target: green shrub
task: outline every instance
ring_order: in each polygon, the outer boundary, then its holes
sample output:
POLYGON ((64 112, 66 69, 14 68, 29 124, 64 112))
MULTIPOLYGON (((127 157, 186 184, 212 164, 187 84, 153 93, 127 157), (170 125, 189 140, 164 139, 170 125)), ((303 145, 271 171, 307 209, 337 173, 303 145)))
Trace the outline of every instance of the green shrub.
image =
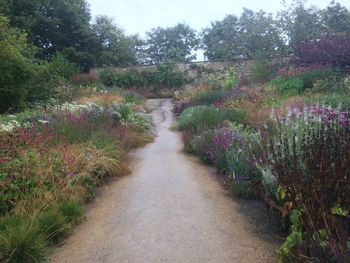
POLYGON ((170 88, 177 88, 182 86, 185 82, 185 78, 184 73, 175 69, 175 64, 167 62, 160 65, 154 69, 146 69, 142 71, 138 71, 134 69, 129 70, 124 72, 115 72, 111 70, 107 70, 103 71, 100 75, 100 79, 104 85, 109 87, 116 86, 124 88, 130 88, 134 87, 138 88, 145 87, 150 87, 159 88, 163 87, 170 88))
POLYGON ((303 90, 310 89, 311 89, 314 87, 314 83, 318 80, 326 80, 335 78, 337 75, 337 73, 331 69, 329 68, 324 68, 326 69, 321 69, 307 72, 300 74, 297 76, 301 79, 303 83, 303 90))
POLYGON ((212 106, 197 106, 199 107, 194 107, 186 109, 179 117, 177 128, 181 130, 189 130, 193 132, 193 134, 197 134, 200 132, 217 126, 224 122, 225 120, 238 122, 240 123, 244 121, 245 113, 241 111, 232 110, 218 109, 212 106))
POLYGON ((35 66, 35 71, 32 76, 28 81, 27 87, 28 91, 28 100, 31 102, 42 101, 46 101, 50 99, 54 99, 62 101, 68 101, 72 100, 75 92, 75 88, 71 82, 70 77, 80 72, 79 68, 75 64, 70 62, 62 54, 58 53, 49 61, 41 61, 40 64, 35 66))
POLYGON ((287 78, 285 77, 278 77, 270 82, 270 83, 277 91, 280 95, 288 95, 290 96, 300 94, 303 90, 304 92, 304 84, 302 79, 298 77, 287 78))
POLYGON ((132 92, 124 92, 123 94, 122 92, 123 99, 124 97, 124 101, 126 104, 133 103, 138 103, 138 104, 142 103, 143 99, 139 94, 132 92))
POLYGON ((110 87, 114 86, 116 82, 116 72, 113 71, 108 69, 102 72, 101 73, 99 77, 101 81, 105 86, 110 87))
POLYGON ((39 229, 43 234, 46 240, 50 243, 57 243, 61 241, 68 235, 70 230, 70 226, 68 225, 64 216, 56 210, 51 210, 43 212, 39 217, 38 220, 39 229))
POLYGON ((220 89, 218 90, 212 90, 208 92, 201 92, 195 95, 192 99, 195 102, 202 105, 209 105, 214 103, 222 99, 226 96, 227 92, 224 91, 226 90, 220 89))
POLYGON ((16 224, 11 223, 8 227, 3 228, 0 232, 0 261, 3 262, 30 263, 45 262, 48 254, 48 249, 47 244, 44 237, 40 232, 38 226, 35 221, 22 219, 23 220, 16 220, 16 224))
MULTIPOLYGON (((321 69, 312 71, 301 73, 293 77, 280 76, 269 83, 282 95, 296 95, 300 94, 307 89, 312 89, 317 81, 322 81, 337 77, 336 74, 332 69, 321 69)), ((330 86, 325 85, 328 87, 330 86)))

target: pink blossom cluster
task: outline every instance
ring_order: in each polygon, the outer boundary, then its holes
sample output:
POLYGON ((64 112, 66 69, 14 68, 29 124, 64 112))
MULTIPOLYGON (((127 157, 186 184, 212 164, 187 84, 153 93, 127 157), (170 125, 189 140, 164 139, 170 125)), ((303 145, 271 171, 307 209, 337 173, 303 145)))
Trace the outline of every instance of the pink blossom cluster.
POLYGON ((318 106, 311 106, 307 107, 307 112, 320 117, 322 121, 328 124, 336 122, 341 126, 350 126, 350 116, 349 112, 345 111, 341 111, 334 109, 326 107, 318 106))

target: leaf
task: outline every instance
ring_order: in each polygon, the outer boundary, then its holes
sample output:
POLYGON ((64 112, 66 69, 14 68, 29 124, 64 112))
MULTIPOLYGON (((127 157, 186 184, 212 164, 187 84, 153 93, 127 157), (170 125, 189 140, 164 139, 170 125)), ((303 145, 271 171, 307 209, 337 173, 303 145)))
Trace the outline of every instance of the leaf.
POLYGON ((341 207, 340 208, 340 204, 337 204, 336 206, 331 209, 331 213, 334 215, 343 216, 345 217, 349 215, 349 212, 345 209, 341 207))
POLYGON ((285 188, 284 188, 280 186, 279 185, 277 192, 277 196, 279 200, 284 200, 286 196, 286 192, 285 188))

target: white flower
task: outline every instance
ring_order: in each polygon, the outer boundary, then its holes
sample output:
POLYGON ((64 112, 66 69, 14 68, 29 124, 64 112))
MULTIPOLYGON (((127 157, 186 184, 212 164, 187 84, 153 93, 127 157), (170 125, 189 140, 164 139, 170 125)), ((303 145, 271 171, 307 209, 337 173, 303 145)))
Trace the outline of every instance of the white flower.
POLYGON ((46 120, 38 120, 38 122, 42 124, 46 124, 50 122, 46 120))

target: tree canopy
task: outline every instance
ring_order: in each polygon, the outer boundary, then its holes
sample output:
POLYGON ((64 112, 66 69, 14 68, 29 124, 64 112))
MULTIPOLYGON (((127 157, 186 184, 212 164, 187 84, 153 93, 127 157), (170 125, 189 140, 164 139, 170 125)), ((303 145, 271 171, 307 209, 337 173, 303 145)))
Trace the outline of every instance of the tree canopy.
POLYGON ((158 64, 165 62, 169 60, 177 62, 190 62, 197 57, 193 54, 193 51, 197 50, 199 46, 199 40, 197 36, 195 31, 187 25, 180 23, 173 27, 163 28, 159 27, 154 29, 147 33, 146 39, 141 43, 141 63, 145 63, 158 64))
POLYGON ((0 62, 0 112, 10 109, 17 110, 24 108, 25 104, 26 91, 25 87, 27 78, 29 78, 31 71, 30 62, 28 58, 31 54, 31 48, 28 44, 26 34, 17 29, 14 28, 9 25, 9 20, 5 17, 0 15, 0 62))
POLYGON ((205 54, 209 60, 220 60, 245 59, 257 57, 262 57, 266 58, 280 56, 286 56, 294 54, 299 44, 326 36, 331 36, 337 33, 346 33, 350 32, 350 14, 346 7, 332 1, 328 7, 323 10, 313 6, 307 8, 304 0, 296 0, 289 6, 285 4, 284 9, 274 15, 261 10, 257 12, 247 9, 244 10, 240 17, 233 15, 226 16, 223 20, 212 22, 210 26, 206 28, 202 31, 202 43, 205 54))
POLYGON ((114 23, 112 19, 106 16, 98 16, 95 21, 92 25, 92 32, 96 35, 101 46, 101 48, 99 51, 100 55, 98 57, 96 62, 98 66, 125 66, 132 65, 136 63, 135 41, 133 37, 126 36, 123 30, 114 23))

